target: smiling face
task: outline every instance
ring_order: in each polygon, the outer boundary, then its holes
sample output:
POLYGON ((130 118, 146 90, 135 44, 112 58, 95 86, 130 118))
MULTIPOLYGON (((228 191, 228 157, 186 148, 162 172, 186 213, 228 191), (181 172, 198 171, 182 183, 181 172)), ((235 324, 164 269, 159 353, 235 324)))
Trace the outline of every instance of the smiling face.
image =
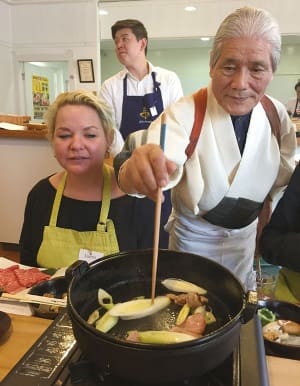
POLYGON ((114 39, 116 55, 117 55, 118 59, 124 66, 129 67, 133 66, 137 60, 142 56, 144 59, 145 55, 145 48, 147 44, 147 39, 145 38, 138 40, 130 28, 124 28, 117 31, 114 39))
POLYGON ((106 137, 99 117, 96 111, 91 107, 83 105, 70 105, 61 106, 57 113, 55 124, 55 129, 52 143, 56 157, 61 166, 70 174, 82 174, 102 170, 102 164, 109 145, 106 137))
POLYGON ((221 49, 220 56, 214 66, 210 68, 210 75, 212 79, 212 90, 219 104, 223 107, 225 111, 232 115, 244 115, 250 112, 263 96, 266 88, 273 77, 271 58, 271 45, 262 38, 232 38, 224 42, 221 49))

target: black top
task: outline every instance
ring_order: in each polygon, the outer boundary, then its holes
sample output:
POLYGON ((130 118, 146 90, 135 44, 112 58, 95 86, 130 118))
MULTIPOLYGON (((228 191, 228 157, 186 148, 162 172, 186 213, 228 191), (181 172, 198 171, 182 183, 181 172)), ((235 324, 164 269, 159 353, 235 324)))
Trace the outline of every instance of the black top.
POLYGON ((236 137, 240 151, 241 154, 243 154, 244 149, 246 141, 251 114, 252 112, 248 113, 248 114, 240 116, 231 116, 232 122, 233 124, 236 137))
POLYGON ((298 164, 294 171, 288 186, 273 213, 270 221, 264 230, 261 238, 260 245, 263 258, 269 263, 286 267, 295 270, 300 271, 300 164, 298 164))
MULTIPOLYGON (((20 240, 20 256, 22 264, 33 266, 37 266, 37 255, 42 239, 44 226, 49 225, 49 221, 56 192, 56 189, 49 183, 49 177, 38 182, 32 189, 27 198, 23 225, 20 240)), ((114 223, 120 251, 135 249, 151 248, 153 245, 153 223, 149 222, 146 215, 136 210, 137 198, 125 195, 125 196, 111 200, 108 218, 110 218, 114 223)), ((62 196, 57 222, 58 227, 73 229, 79 231, 85 231, 96 230, 101 208, 101 202, 95 201, 82 201, 62 196)))

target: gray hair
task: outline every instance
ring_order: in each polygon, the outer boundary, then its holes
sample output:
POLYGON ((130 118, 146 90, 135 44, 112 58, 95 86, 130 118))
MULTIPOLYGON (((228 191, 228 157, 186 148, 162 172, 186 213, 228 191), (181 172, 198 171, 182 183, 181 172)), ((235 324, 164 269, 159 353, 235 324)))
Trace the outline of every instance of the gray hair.
POLYGON ((281 37, 278 24, 268 12, 262 9, 245 6, 236 10, 225 18, 219 27, 215 36, 210 58, 210 65, 213 69, 220 56, 223 43, 229 39, 244 37, 257 37, 265 39, 271 46, 271 60, 273 73, 275 72, 280 61, 281 49, 281 37))
POLYGON ((95 110, 98 115, 107 140, 110 142, 114 139, 114 125, 112 115, 112 111, 109 105, 108 105, 102 100, 97 97, 93 92, 80 90, 75 91, 60 93, 55 100, 49 107, 45 113, 44 117, 48 132, 48 138, 51 143, 53 140, 57 114, 60 108, 67 105, 82 105, 90 107, 95 110))

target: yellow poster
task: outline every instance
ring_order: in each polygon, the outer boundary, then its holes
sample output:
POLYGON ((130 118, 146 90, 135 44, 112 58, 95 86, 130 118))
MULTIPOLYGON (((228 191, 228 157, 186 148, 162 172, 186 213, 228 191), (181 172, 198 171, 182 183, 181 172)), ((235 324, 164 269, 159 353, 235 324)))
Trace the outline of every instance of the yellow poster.
POLYGON ((44 113, 47 109, 49 105, 49 81, 47 77, 32 75, 32 87, 33 101, 33 105, 34 119, 43 119, 44 113))

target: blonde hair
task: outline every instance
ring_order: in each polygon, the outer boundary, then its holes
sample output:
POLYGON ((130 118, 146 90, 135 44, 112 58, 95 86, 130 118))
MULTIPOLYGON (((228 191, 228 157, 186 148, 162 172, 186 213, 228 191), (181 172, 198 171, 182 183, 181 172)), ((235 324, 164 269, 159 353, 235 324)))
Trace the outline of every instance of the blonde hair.
POLYGON ((58 111, 61 107, 68 105, 81 105, 88 106, 95 110, 98 115, 100 120, 106 137, 109 142, 113 141, 115 133, 113 120, 112 117, 112 111, 109 105, 107 105, 104 101, 100 99, 92 92, 80 90, 75 90, 77 91, 66 92, 59 94, 53 103, 49 107, 45 113, 44 118, 47 127, 48 133, 48 139, 52 143, 54 135, 56 119, 58 111))

